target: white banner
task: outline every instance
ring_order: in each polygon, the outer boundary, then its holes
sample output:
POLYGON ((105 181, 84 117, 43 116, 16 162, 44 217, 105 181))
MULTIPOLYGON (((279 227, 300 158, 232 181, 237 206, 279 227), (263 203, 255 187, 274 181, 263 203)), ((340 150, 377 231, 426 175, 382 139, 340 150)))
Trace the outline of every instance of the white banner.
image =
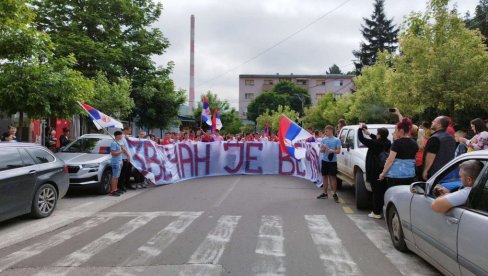
POLYGON ((294 176, 307 179, 319 185, 323 182, 320 169, 320 155, 318 143, 305 143, 299 145, 306 148, 306 157, 300 160, 281 153, 279 143, 275 142, 219 142, 205 143, 201 142, 189 143, 180 143, 162 146, 148 140, 142 139, 128 138, 129 149, 132 155, 132 164, 147 178, 157 185, 174 183, 180 181, 199 177, 228 175, 251 174, 273 174, 294 176))

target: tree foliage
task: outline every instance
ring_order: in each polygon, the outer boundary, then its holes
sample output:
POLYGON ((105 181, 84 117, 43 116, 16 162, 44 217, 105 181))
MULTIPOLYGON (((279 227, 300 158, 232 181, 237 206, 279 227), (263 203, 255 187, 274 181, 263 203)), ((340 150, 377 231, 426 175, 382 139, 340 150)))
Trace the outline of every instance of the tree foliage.
POLYGON ((80 73, 72 68, 77 64, 75 58, 71 55, 57 57, 53 55, 54 45, 47 34, 36 30, 34 20, 36 15, 25 2, 20 0, 10 0, 0 2, 0 57, 1 61, 0 66, 0 109, 9 114, 13 114, 19 112, 28 114, 32 118, 40 118, 52 116, 66 118, 78 112, 74 107, 77 101, 82 101, 93 96, 93 82, 87 79, 80 73))
POLYGON ((109 82, 105 74, 101 72, 98 72, 94 79, 96 93, 92 99, 90 99, 90 104, 97 107, 97 109, 103 110, 103 112, 114 116, 120 118, 120 117, 125 118, 131 113, 135 105, 133 100, 130 96, 131 83, 126 77, 122 77, 116 82, 109 82))
POLYGON ((277 109, 269 112, 267 111, 260 115, 256 120, 257 121, 256 126, 257 129, 262 131, 268 122, 269 122, 271 131, 276 132, 278 131, 280 118, 282 114, 286 116, 297 123, 301 123, 301 119, 296 120, 299 116, 299 113, 293 110, 288 106, 279 105, 277 109))
MULTIPOLYGON (((305 110, 305 116, 303 117, 304 127, 308 128, 319 129, 323 129, 327 125, 336 125, 337 121, 341 118, 345 118, 349 113, 350 108, 353 103, 354 95, 347 94, 337 99, 334 98, 333 93, 326 93, 325 95, 321 96, 318 100, 317 104, 305 110)), ((347 117, 348 121, 351 119, 347 117)))
POLYGON ((467 20, 466 21, 467 26, 472 29, 478 29, 484 37, 484 41, 485 45, 488 45, 488 0, 480 0, 478 4, 475 9, 475 13, 473 18, 472 18, 468 16, 467 20))
POLYGON ((364 66, 372 65, 375 64, 377 58, 378 52, 385 51, 392 54, 396 49, 398 40, 397 37, 399 30, 392 22, 392 19, 387 19, 384 10, 384 0, 375 0, 374 5, 374 10, 371 19, 363 18, 365 25, 361 25, 362 29, 361 32, 365 41, 361 42, 359 51, 353 51, 354 56, 356 57, 356 61, 354 63, 356 68, 356 72, 359 74, 364 66))
POLYGON ((343 74, 343 73, 340 69, 336 64, 333 64, 326 72, 326 74, 343 74))
POLYGON ((488 90, 488 53, 479 32, 467 29, 460 17, 448 10, 448 0, 433 0, 424 14, 414 13, 407 20, 400 38, 400 49, 402 54, 394 58, 395 71, 391 70, 386 82, 389 100, 404 111, 408 115, 422 114, 426 108, 432 108, 438 112, 447 112, 451 116, 456 117, 456 112, 476 108, 487 110, 488 98, 481 96, 488 90))
POLYGON ((287 106, 303 115, 305 107, 311 106, 311 99, 310 95, 306 89, 298 86, 292 82, 288 81, 280 81, 269 91, 262 94, 257 97, 249 104, 247 112, 247 118, 252 121, 256 121, 257 117, 267 111, 277 110, 279 106, 287 106))
MULTIPOLYGON (((203 100, 203 96, 207 98, 212 116, 215 108, 218 108, 220 116, 223 126, 221 133, 238 133, 242 125, 237 112, 226 100, 220 100, 217 95, 212 93, 211 91, 207 91, 205 95, 202 95, 198 106, 194 111, 194 117, 200 120, 202 111, 203 100)), ((206 127, 204 122, 202 127, 206 127)))

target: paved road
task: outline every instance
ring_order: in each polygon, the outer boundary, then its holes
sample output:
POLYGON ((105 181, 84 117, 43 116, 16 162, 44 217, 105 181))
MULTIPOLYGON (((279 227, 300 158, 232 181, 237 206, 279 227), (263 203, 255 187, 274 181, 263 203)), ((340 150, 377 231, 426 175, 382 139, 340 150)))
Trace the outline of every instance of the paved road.
POLYGON ((27 240, 0 243, 0 275, 234 275, 438 275, 437 271, 416 256, 398 252, 391 245, 384 221, 368 219, 365 212, 359 212, 352 207, 352 191, 346 189, 340 193, 341 200, 338 204, 331 199, 326 200, 314 199, 321 192, 312 183, 296 178, 281 176, 234 176, 203 178, 145 190, 130 194, 131 198, 85 197, 72 197, 60 202, 67 205, 56 212, 56 221, 65 220, 64 226, 48 228, 51 232, 36 236, 30 232, 56 222, 47 220, 10 222, 5 226, 0 227, 0 241, 6 236, 13 227, 30 228, 27 240))

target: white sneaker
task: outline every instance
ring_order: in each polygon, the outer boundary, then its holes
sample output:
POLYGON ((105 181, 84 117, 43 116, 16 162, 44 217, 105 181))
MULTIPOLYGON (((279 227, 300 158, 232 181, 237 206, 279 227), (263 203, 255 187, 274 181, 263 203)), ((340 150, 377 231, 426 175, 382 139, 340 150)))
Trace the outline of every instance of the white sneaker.
POLYGON ((383 217, 380 215, 378 215, 373 212, 372 211, 369 215, 368 213, 368 217, 377 219, 381 219, 383 217))

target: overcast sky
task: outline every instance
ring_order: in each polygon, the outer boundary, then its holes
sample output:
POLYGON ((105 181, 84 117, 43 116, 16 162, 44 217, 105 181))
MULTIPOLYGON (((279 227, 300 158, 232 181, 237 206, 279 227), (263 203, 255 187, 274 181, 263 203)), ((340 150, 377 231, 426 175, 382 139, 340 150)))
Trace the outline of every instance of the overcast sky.
MULTIPOLYGON (((218 94, 219 98, 228 100, 237 110, 238 102, 238 74, 323 74, 332 64, 337 64, 344 73, 353 69, 352 50, 357 50, 362 39, 360 32, 363 17, 370 18, 373 11, 373 0, 192 0, 159 0, 163 5, 162 16, 156 25, 170 41, 171 45, 165 54, 154 59, 158 65, 164 65, 171 60, 175 65, 172 77, 177 88, 189 90, 190 34, 190 16, 194 13, 196 23, 195 46, 195 99, 199 102, 199 96, 209 90, 218 94), (253 58, 323 16, 323 18, 253 60, 253 58)), ((413 11, 425 11, 426 0, 385 0, 385 16, 393 19, 397 26, 401 24, 406 16, 413 11)), ((459 12, 464 15, 467 10, 472 14, 479 0, 451 0, 451 7, 455 2, 459 12)))

